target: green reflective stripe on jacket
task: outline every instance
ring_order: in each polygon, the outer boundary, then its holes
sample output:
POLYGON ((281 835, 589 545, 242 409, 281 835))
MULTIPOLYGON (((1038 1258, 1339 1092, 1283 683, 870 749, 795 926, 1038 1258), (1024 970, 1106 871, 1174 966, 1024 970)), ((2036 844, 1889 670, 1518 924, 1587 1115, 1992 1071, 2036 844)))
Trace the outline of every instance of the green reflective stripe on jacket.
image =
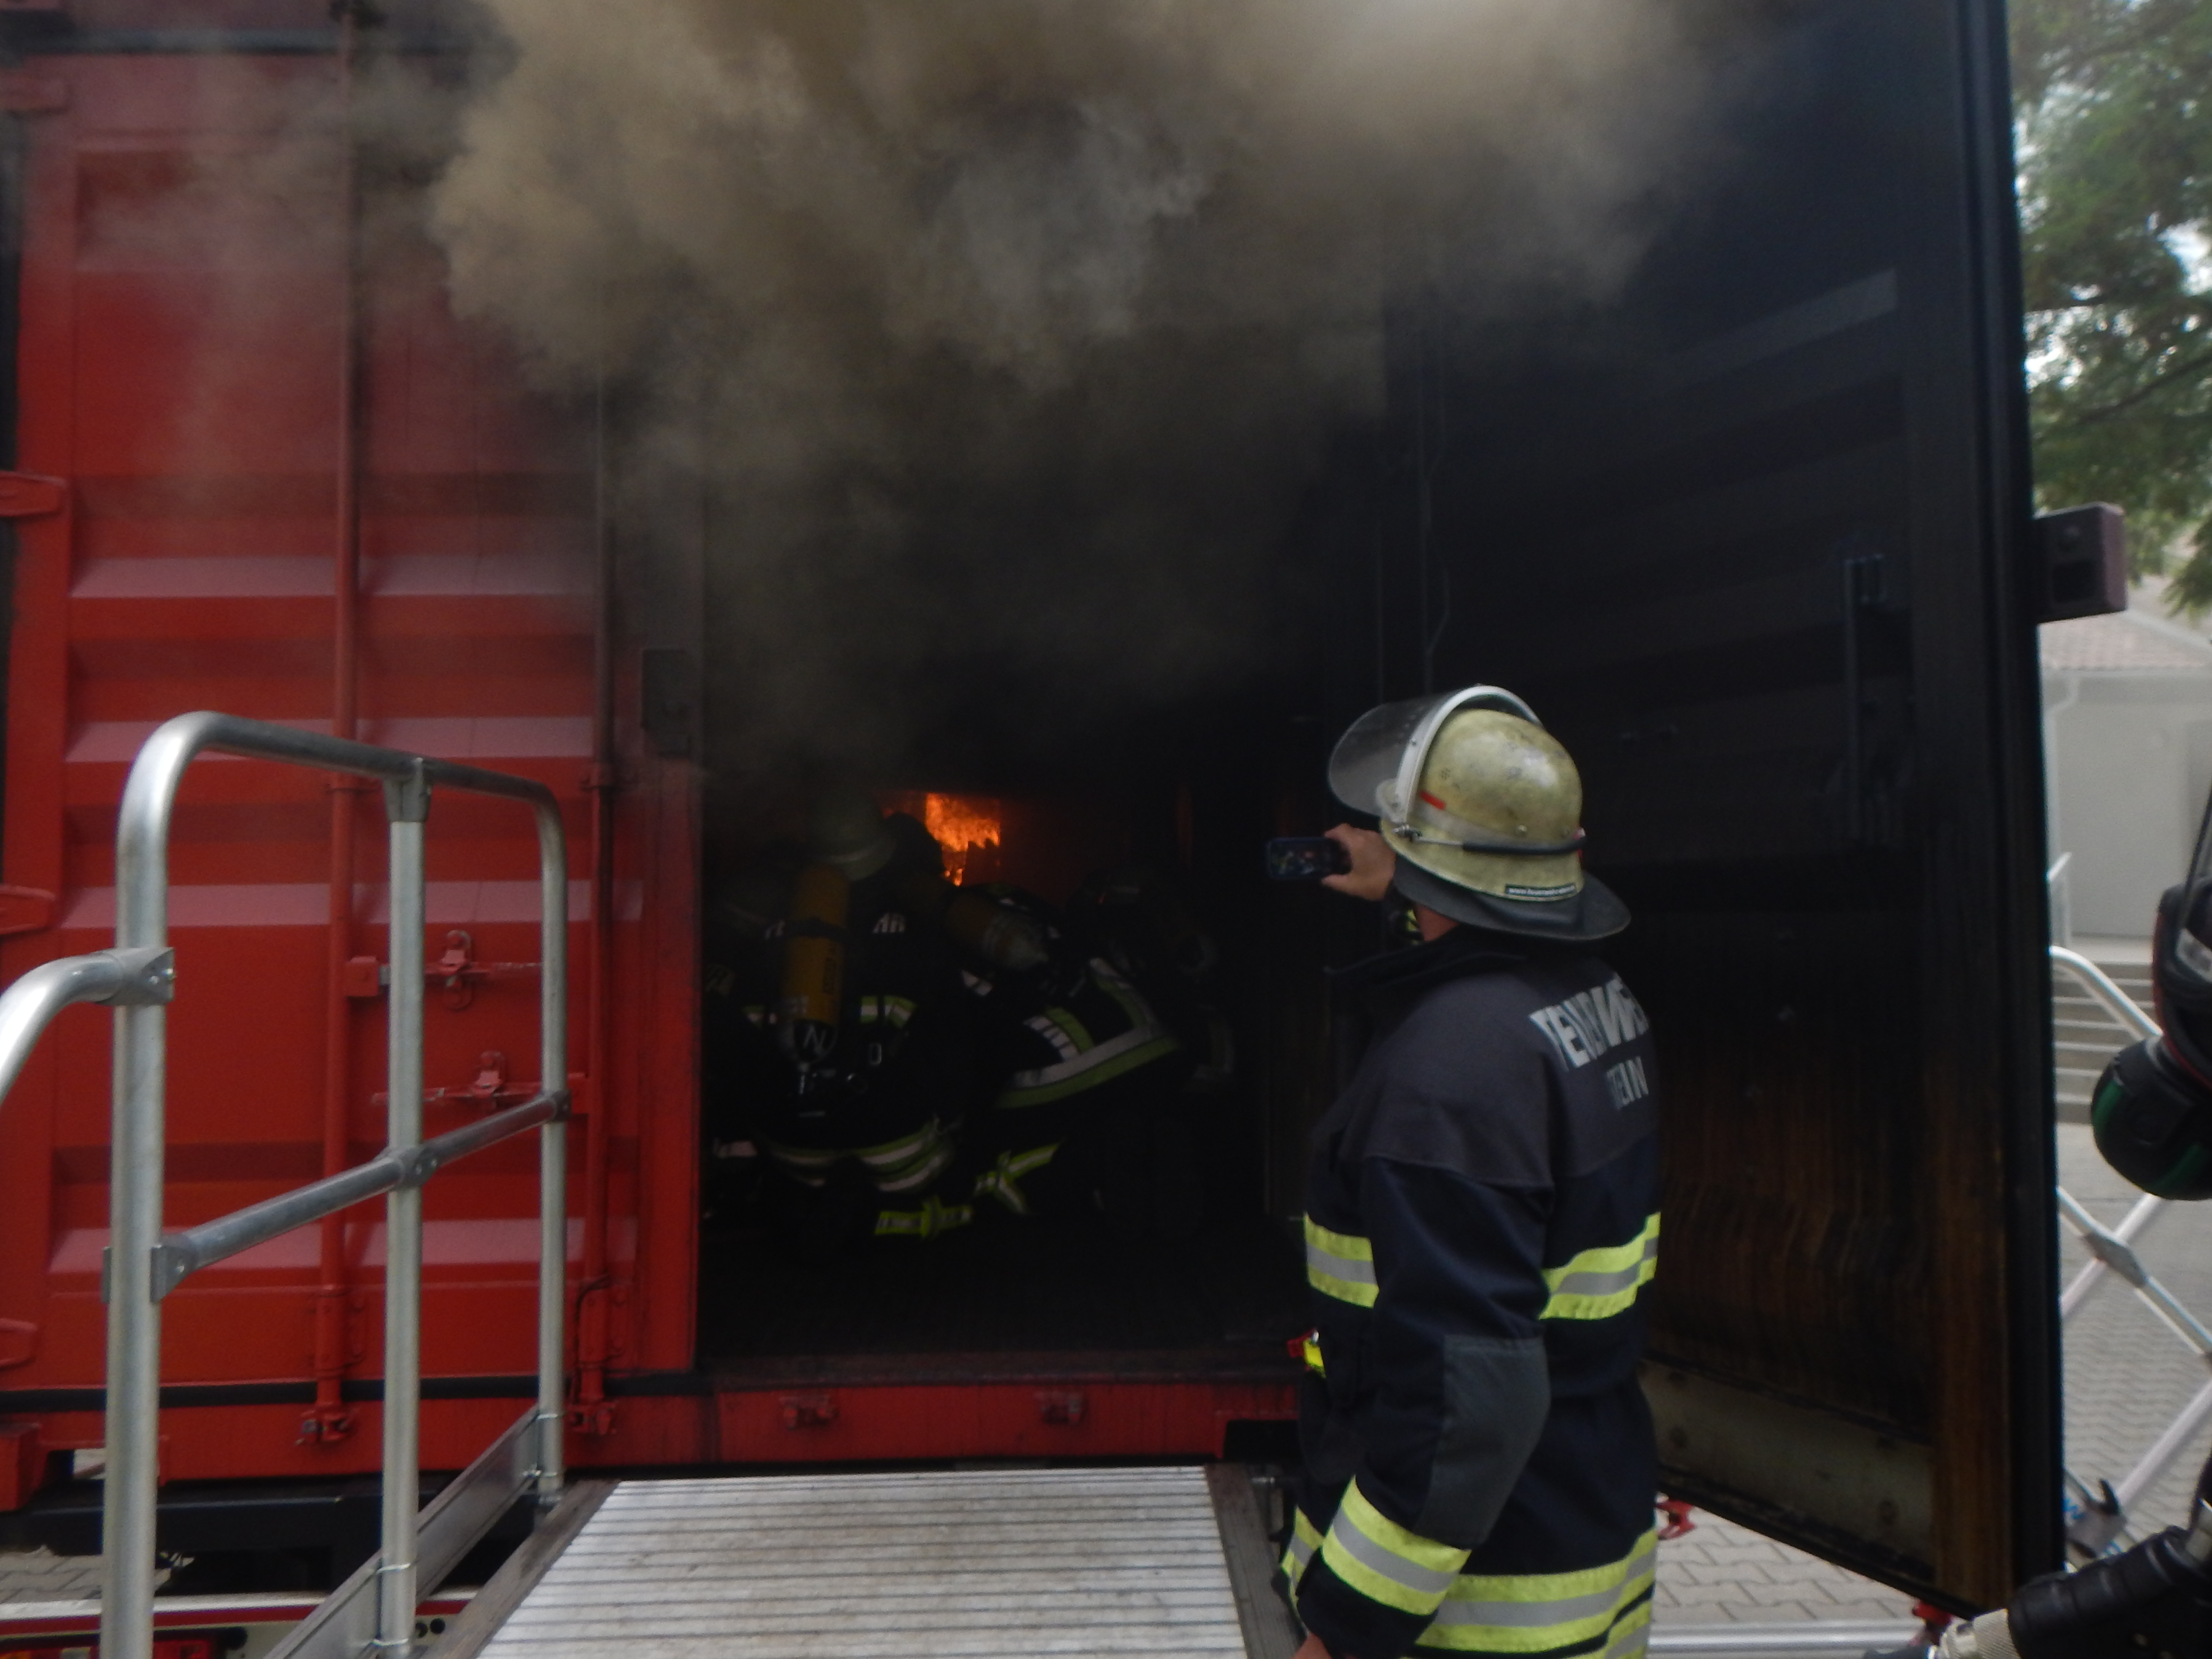
POLYGON ((1372 1308, 1376 1302, 1378 1287, 1375 1272, 1371 1242, 1364 1238, 1337 1233, 1319 1225, 1310 1215, 1304 1220, 1309 1284, 1322 1293, 1362 1308, 1372 1308))
POLYGON ((973 1208, 967 1205, 946 1205, 933 1194, 920 1208, 902 1210, 884 1209, 878 1213, 874 1231, 876 1237, 904 1237, 927 1239, 968 1224, 973 1220, 973 1208))
POLYGON ((1625 1312, 1633 1304, 1642 1286, 1654 1278, 1661 1217, 1656 1212, 1650 1216, 1641 1233, 1624 1244, 1582 1251, 1560 1267, 1544 1269, 1543 1276, 1551 1294, 1540 1316, 1547 1318, 1603 1319, 1625 1312))
POLYGON ((1604 1566, 1554 1574, 1458 1576, 1443 1597, 1419 1647, 1524 1656, 1603 1642, 1609 1655, 1619 1638, 1638 1632, 1647 1621, 1656 1563, 1656 1528, 1644 1534, 1628 1555, 1604 1566))
POLYGON ((1425 1615, 1433 1614, 1456 1581, 1469 1551, 1423 1537, 1388 1519, 1364 1498, 1355 1480, 1347 1489, 1322 1547, 1321 1558, 1341 1581, 1370 1599, 1401 1611, 1425 1615))
POLYGON ((1293 1508, 1292 1531, 1280 1563, 1280 1568, 1287 1581, 1288 1589, 1293 1599, 1304 1573, 1322 1542, 1322 1535, 1302 1510, 1293 1508))
POLYGON ((1073 1059, 1048 1067, 1016 1073, 994 1103, 999 1108, 1013 1109, 1049 1103, 1096 1086, 1177 1051, 1181 1045, 1173 1036, 1162 1034, 1154 1027, 1130 1031, 1091 1048, 1073 1059))

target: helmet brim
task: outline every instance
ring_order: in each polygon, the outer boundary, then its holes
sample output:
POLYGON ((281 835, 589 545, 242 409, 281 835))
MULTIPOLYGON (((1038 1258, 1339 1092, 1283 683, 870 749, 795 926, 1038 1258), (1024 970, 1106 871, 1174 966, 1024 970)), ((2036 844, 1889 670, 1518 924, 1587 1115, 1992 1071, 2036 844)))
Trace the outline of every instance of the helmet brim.
POLYGON ((1482 893, 1453 884, 1401 856, 1398 860, 1393 884, 1403 896, 1455 921, 1489 930, 1567 943, 1595 941, 1618 934, 1630 924, 1630 912, 1623 901, 1599 879, 1584 872, 1581 892, 1568 899, 1542 901, 1511 900, 1482 893))

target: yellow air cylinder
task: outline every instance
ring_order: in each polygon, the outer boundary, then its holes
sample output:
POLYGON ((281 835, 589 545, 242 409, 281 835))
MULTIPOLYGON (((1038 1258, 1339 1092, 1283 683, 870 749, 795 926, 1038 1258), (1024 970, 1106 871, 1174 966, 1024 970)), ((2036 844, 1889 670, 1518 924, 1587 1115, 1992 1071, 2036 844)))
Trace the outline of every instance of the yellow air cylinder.
POLYGON ((816 1064, 829 1058, 836 1045, 842 1001, 846 931, 851 884, 840 870, 822 863, 803 868, 796 879, 785 926, 783 975, 777 1007, 779 1038, 787 1055, 802 1065, 816 1064))
POLYGON ((1034 918, 980 891, 955 886, 936 874, 918 872, 901 886, 900 901, 918 922, 938 927, 954 943, 995 967, 1024 972, 1045 964, 1048 954, 1042 928, 1034 918))

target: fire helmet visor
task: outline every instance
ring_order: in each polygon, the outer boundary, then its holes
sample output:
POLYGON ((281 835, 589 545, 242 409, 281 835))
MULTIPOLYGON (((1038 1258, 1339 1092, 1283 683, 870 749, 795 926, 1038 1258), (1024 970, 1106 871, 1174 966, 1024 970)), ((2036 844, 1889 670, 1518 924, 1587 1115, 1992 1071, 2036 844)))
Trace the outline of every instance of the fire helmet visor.
POLYGON ((1331 791, 1346 807, 1392 822, 1403 822, 1436 738, 1450 715, 1467 708, 1495 708, 1540 726, 1541 723, 1522 699, 1498 686, 1478 684, 1447 693, 1381 705, 1358 719, 1335 745, 1328 769, 1331 791))

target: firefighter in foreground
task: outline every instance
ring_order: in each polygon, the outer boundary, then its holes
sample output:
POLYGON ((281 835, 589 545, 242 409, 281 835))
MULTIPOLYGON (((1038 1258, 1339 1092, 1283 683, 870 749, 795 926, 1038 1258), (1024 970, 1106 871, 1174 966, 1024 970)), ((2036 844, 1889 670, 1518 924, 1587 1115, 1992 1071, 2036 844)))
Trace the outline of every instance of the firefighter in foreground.
POLYGON ((1644 1011, 1590 947, 1627 925, 1621 902, 1580 867, 1580 780, 1567 752, 1510 693, 1480 687, 1371 711, 1348 731, 1331 761, 1330 786, 1345 805, 1379 816, 1380 834, 1340 826, 1330 832, 1352 861, 1329 885, 1369 901, 1395 891, 1413 907, 1423 944, 1369 961, 1340 981, 1366 1043, 1351 1081, 1315 1129, 1304 1237, 1316 1318, 1300 1417, 1304 1466, 1282 1572, 1308 1638, 1299 1659, 1393 1659, 1410 1652, 1634 1656, 1645 1646, 1655 1560, 1656 1449, 1636 1371, 1658 1230, 1656 1069, 1644 1011))

